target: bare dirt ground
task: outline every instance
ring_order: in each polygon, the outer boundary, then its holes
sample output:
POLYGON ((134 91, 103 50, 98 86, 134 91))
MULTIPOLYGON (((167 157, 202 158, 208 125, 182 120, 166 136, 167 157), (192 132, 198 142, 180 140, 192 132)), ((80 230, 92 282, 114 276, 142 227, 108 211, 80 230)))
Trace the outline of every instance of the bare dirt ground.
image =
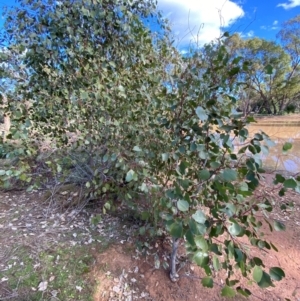
MULTIPOLYGON (((169 261, 170 247, 169 238, 159 239, 148 244, 143 240, 142 252, 136 245, 139 224, 116 216, 104 215, 99 219, 101 208, 61 211, 58 207, 54 210, 39 192, 32 193, 18 192, 1 192, 0 200, 0 300, 13 300, 17 301, 30 300, 82 300, 105 301, 123 300, 127 301, 138 300, 166 301, 177 300, 189 301, 196 300, 211 301, 228 300, 220 295, 225 278, 221 271, 215 274, 215 283, 213 289, 201 287, 201 278, 205 276, 203 271, 186 259, 183 248, 180 250, 179 267, 180 280, 173 284, 169 279, 167 270, 163 268, 163 263, 169 261), (66 263, 59 265, 55 251, 58 247, 69 251, 73 248, 82 248, 85 254, 90 256, 87 273, 75 273, 75 278, 70 274, 62 284, 53 279, 57 279, 72 258, 68 258, 66 263), (20 284, 25 276, 9 272, 19 265, 24 269, 28 262, 18 259, 20 248, 26 248, 28 258, 33 258, 33 269, 28 269, 28 277, 34 273, 37 279, 25 286, 20 284), (41 265, 41 253, 50 252, 54 253, 56 268, 49 273, 41 265), (71 289, 67 297, 63 293, 63 287, 68 283, 71 289)), ((279 266, 285 271, 286 277, 274 287, 262 290, 250 280, 241 279, 241 284, 249 288, 252 293, 248 300, 291 300, 300 301, 300 196, 292 191, 279 201, 270 175, 259 189, 277 203, 276 208, 270 217, 285 222, 286 232, 270 232, 266 229, 267 239, 273 242, 279 251, 261 251, 251 247, 251 252, 264 260, 266 267, 279 266), (283 212, 279 210, 279 202, 293 201, 294 210, 283 212)), ((246 300, 243 296, 237 295, 230 300, 246 300)))

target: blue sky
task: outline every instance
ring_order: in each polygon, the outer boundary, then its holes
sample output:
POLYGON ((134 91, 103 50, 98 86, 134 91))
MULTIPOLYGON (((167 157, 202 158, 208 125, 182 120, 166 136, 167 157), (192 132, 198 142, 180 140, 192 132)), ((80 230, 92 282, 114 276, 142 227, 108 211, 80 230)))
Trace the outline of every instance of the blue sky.
POLYGON ((276 35, 280 27, 283 22, 300 14, 300 0, 158 0, 159 7, 163 10, 165 16, 168 17, 173 25, 174 33, 178 35, 181 44, 185 44, 192 39, 197 39, 201 43, 207 42, 220 36, 220 24, 223 25, 223 30, 228 30, 234 32, 240 32, 241 36, 249 37, 256 36, 268 39, 276 39, 276 35), (193 34, 189 34, 192 30, 193 34))
MULTIPOLYGON (((158 0, 159 9, 163 10, 163 15, 170 20, 176 40, 178 45, 183 46, 187 44, 191 40, 197 40, 201 44, 208 42, 220 35, 220 25, 222 25, 224 30, 229 30, 233 32, 240 32, 241 36, 249 37, 256 36, 268 39, 275 39, 282 23, 287 20, 300 14, 300 0, 158 0)), ((15 0, 0 0, 0 7, 7 5, 14 5, 15 0)), ((0 21, 0 27, 4 26, 2 18, 0 21)))

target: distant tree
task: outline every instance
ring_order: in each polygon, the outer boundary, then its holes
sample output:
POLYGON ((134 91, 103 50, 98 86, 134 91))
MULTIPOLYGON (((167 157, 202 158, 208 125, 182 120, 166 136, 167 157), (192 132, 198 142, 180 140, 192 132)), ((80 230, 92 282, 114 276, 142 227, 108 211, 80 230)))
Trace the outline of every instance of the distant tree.
POLYGON ((240 107, 245 114, 254 111, 258 113, 262 113, 273 114, 282 113, 288 105, 297 103, 300 90, 299 85, 299 77, 293 65, 290 55, 279 45, 272 41, 268 41, 258 38, 252 38, 244 40, 235 34, 227 43, 233 55, 241 57, 241 63, 248 62, 248 65, 244 67, 239 79, 244 83, 240 87, 240 107))
POLYGON ((299 101, 300 97, 298 89, 300 84, 300 15, 297 16, 283 23, 282 28, 279 32, 277 36, 280 40, 282 45, 286 52, 290 55, 291 61, 291 71, 288 76, 286 80, 291 82, 291 88, 295 93, 295 99, 288 104, 289 108, 292 106, 299 109, 299 101))

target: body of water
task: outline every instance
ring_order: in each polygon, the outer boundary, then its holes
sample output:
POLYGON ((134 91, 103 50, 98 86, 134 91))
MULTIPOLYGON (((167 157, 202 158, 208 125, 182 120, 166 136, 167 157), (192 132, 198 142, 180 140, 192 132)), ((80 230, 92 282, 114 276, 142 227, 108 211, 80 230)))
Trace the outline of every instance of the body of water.
POLYGON ((269 135, 276 145, 270 148, 270 152, 268 156, 262 156, 264 167, 268 169, 273 169, 279 171, 286 171, 291 173, 295 173, 300 172, 300 114, 296 114, 298 115, 293 115, 257 118, 256 117, 257 123, 252 123, 248 130, 251 136, 260 131, 262 131, 269 135), (292 149, 283 155, 282 148, 285 142, 291 142, 293 145, 292 149))

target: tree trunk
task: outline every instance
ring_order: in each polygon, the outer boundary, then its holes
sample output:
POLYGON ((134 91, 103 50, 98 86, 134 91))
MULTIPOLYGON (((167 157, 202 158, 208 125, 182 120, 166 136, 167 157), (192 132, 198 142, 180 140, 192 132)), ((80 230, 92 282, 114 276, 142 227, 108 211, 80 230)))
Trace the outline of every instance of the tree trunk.
POLYGON ((172 251, 170 261, 170 265, 171 269, 170 274, 170 278, 172 282, 175 282, 179 280, 179 275, 177 274, 176 265, 176 260, 179 243, 179 239, 173 237, 172 240, 172 251))
MULTIPOLYGON (((6 141, 6 136, 10 129, 11 124, 10 120, 10 116, 6 113, 4 113, 3 120, 4 120, 3 131, 2 133, 1 133, 3 137, 3 141, 6 141)), ((5 94, 1 92, 0 92, 2 96, 2 103, 1 107, 5 109, 5 106, 6 108, 8 104, 8 100, 5 94)))
POLYGON ((3 135, 3 141, 6 141, 6 136, 8 133, 10 129, 11 124, 10 120, 10 116, 6 114, 4 114, 4 125, 3 130, 4 128, 3 135))

